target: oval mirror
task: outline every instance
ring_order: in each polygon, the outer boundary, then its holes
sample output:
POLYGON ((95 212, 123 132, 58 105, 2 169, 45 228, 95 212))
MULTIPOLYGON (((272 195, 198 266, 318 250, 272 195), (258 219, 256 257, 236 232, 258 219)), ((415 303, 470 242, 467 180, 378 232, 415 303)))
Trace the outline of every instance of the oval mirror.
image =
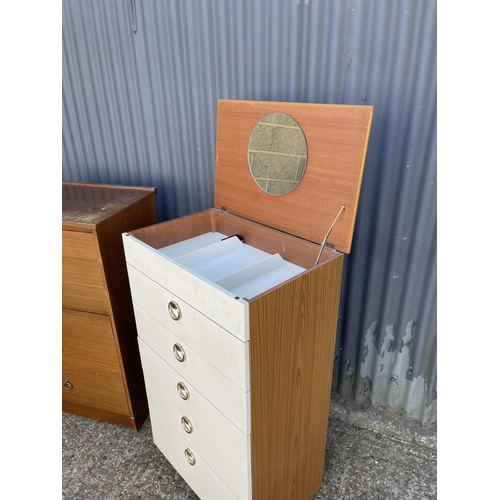
POLYGON ((287 194, 295 188, 301 180, 304 174, 307 162, 307 148, 305 136, 297 121, 287 114, 278 112, 265 115, 256 125, 250 137, 248 148, 248 161, 251 173, 258 186, 268 194, 279 196, 287 194))

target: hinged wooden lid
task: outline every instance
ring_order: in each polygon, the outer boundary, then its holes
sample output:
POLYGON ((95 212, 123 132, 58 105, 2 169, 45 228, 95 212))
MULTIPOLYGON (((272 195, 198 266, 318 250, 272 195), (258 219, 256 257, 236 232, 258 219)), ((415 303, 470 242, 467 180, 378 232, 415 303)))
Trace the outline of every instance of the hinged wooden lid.
POLYGON ((373 112, 373 106, 365 106, 226 100, 219 100, 218 104, 215 206, 232 213, 316 243, 321 243, 344 202, 345 209, 338 219, 327 241, 339 251, 349 253, 351 245, 373 112), (283 112, 294 118, 303 130, 306 138, 308 158, 304 176, 295 189, 283 196, 273 196, 261 190, 252 177, 248 163, 248 143, 254 127, 263 116, 274 112, 283 112))

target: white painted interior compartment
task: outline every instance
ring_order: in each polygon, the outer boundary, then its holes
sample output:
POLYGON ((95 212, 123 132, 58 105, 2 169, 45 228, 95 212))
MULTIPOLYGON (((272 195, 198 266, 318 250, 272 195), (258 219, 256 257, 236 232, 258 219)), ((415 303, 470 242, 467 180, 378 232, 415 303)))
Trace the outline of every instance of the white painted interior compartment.
POLYGON ((297 275, 306 269, 286 261, 278 254, 272 255, 242 242, 236 236, 224 239, 228 236, 217 232, 209 232, 166 247, 160 248, 160 252, 201 276, 217 284, 235 295, 249 299, 272 288, 297 275))

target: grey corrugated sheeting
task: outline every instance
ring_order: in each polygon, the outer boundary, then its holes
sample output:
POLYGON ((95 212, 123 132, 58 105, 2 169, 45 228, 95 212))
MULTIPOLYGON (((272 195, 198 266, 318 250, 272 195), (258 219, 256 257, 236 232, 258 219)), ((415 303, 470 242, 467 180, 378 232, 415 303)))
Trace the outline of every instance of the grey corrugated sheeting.
POLYGON ((237 1, 63 0, 63 180, 157 186, 158 219, 165 220, 209 208, 213 205, 214 183, 216 104, 218 98, 375 105, 375 111, 352 253, 346 259, 341 302, 334 387, 341 394, 398 409, 428 425, 436 421, 436 2, 432 0, 327 1, 323 0, 237 1), (133 33, 133 5, 137 14, 137 33, 133 33))

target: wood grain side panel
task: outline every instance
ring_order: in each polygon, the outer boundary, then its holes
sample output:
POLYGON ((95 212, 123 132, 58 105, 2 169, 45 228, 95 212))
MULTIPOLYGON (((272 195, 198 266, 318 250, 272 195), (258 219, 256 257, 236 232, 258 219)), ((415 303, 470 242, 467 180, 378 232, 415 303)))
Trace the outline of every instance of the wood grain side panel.
POLYGON ((343 260, 343 255, 317 267, 267 294, 261 296, 250 302, 250 376, 253 500, 309 500, 317 491, 322 483, 336 332, 343 260))
POLYGON ((134 416, 137 425, 141 425, 148 416, 149 411, 144 380, 137 341, 137 332, 126 266, 122 237, 122 233, 155 224, 157 220, 154 196, 156 190, 148 195, 142 197, 119 212, 96 226, 96 235, 99 246, 111 308, 111 321, 114 328, 127 395, 130 403, 130 411, 134 416))
POLYGON ((62 357, 63 367, 113 378, 121 379, 122 375, 111 323, 109 316, 66 309, 62 309, 62 341, 63 353, 62 357))

